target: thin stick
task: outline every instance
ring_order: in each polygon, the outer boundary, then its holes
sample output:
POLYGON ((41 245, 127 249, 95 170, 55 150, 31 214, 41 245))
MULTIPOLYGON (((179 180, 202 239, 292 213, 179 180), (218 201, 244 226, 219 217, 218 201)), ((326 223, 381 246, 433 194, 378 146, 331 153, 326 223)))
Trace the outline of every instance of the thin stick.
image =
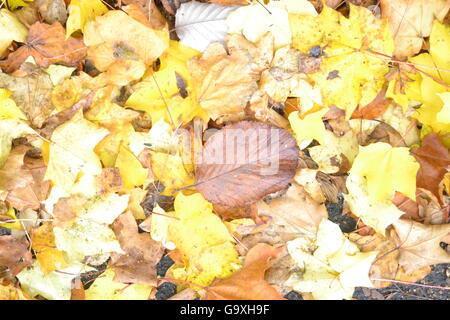
POLYGON ((375 278, 371 278, 369 279, 373 281, 390 282, 397 283, 407 285, 412 285, 422 287, 437 289, 444 290, 450 290, 450 287, 445 287, 429 285, 422 284, 411 282, 395 280, 385 279, 375 278))

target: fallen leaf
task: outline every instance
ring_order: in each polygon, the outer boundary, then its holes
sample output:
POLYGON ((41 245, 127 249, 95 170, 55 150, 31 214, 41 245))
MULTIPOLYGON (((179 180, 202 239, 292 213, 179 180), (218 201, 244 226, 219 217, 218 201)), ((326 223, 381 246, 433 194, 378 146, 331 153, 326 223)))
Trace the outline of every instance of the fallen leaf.
POLYGON ((176 12, 175 19, 175 29, 181 43, 186 46, 193 48, 201 52, 205 51, 208 46, 214 42, 220 42, 225 43, 227 32, 227 26, 225 22, 228 14, 237 8, 236 6, 223 6, 216 4, 201 3, 196 1, 190 1, 192 2, 182 3, 176 12))
POLYGON ((441 248, 440 243, 445 236, 449 234, 450 230, 450 224, 434 225, 426 225, 410 220, 406 220, 400 219, 393 223, 395 229, 398 236, 396 239, 397 244, 400 248, 400 253, 399 262, 408 274, 422 267, 440 263, 450 263, 450 255, 441 248))
POLYGON ((198 285, 205 286, 209 285, 215 278, 223 279, 229 276, 240 267, 238 256, 233 244, 234 240, 221 220, 212 211, 212 204, 207 201, 198 193, 189 196, 179 193, 175 199, 175 213, 173 221, 169 226, 169 240, 174 243, 177 249, 181 252, 183 261, 183 266, 174 265, 169 271, 173 278, 191 282, 198 285))
POLYGON ((107 7, 103 4, 101 0, 71 0, 68 8, 69 12, 66 28, 66 37, 68 37, 78 30, 84 31, 86 23, 90 21, 96 17, 96 16, 104 14, 108 11, 107 7))
POLYGON ((411 152, 420 165, 417 175, 417 187, 426 189, 430 191, 439 199, 441 199, 439 184, 443 179, 445 174, 449 171, 450 161, 450 157, 448 149, 442 144, 439 138, 439 135, 435 133, 431 133, 424 137, 421 147, 413 149, 411 152))
POLYGON ((274 287, 270 286, 268 282, 264 279, 265 271, 270 268, 269 260, 276 258, 281 248, 276 248, 263 243, 261 243, 250 249, 246 256, 243 267, 228 278, 213 282, 206 290, 206 295, 201 299, 206 300, 285 300, 274 287))
POLYGON ((86 48, 82 41, 71 37, 66 39, 65 34, 65 29, 58 21, 51 25, 43 23, 37 22, 30 27, 28 36, 27 36, 25 45, 21 47, 9 55, 7 60, 3 64, 5 67, 6 72, 10 73, 20 68, 23 62, 30 56, 34 58, 37 65, 46 68, 55 63, 60 63, 67 66, 77 66, 84 58, 86 54, 86 48))
POLYGON ((113 224, 112 228, 118 239, 125 254, 121 254, 113 253, 111 259, 111 266, 115 273, 115 281, 125 283, 138 283, 153 286, 157 285, 156 265, 163 255, 164 249, 159 243, 155 241, 147 234, 138 232, 138 226, 133 216, 130 211, 126 211, 117 218, 113 224))
POLYGON ((32 258, 31 253, 29 249, 29 243, 26 236, 18 237, 11 235, 2 235, 0 238, 0 266, 6 267, 8 272, 14 275, 18 274, 20 271, 32 263, 32 258))
POLYGON ((48 167, 45 176, 45 180, 51 180, 53 184, 58 186, 70 193, 77 177, 81 173, 92 175, 96 175, 101 174, 101 163, 97 156, 92 150, 110 131, 99 127, 88 120, 84 119, 82 109, 75 114, 71 120, 66 122, 55 129, 51 137, 51 141, 48 167))
POLYGON ((214 203, 231 206, 239 206, 254 203, 266 195, 285 189, 294 177, 297 164, 299 151, 294 139, 286 130, 263 123, 243 121, 226 127, 212 136, 206 143, 202 156, 201 163, 197 165, 196 178, 196 189, 205 196, 205 198, 214 203))
POLYGON ((380 200, 390 200, 394 195, 395 191, 400 192, 412 199, 415 199, 416 179, 416 175, 419 168, 419 165, 411 155, 409 155, 408 148, 400 147, 393 147, 386 143, 378 142, 364 147, 360 147, 360 150, 354 161, 350 174, 355 174, 366 178, 369 196, 373 201, 380 200))
POLYGON ((381 0, 381 8, 382 16, 388 19, 391 32, 394 38, 395 44, 395 48, 394 52, 397 57, 402 58, 412 56, 420 51, 422 47, 424 39, 430 35, 434 19, 443 20, 450 8, 450 3, 445 0, 438 0, 430 2, 425 0, 381 0))
POLYGON ((247 103, 253 94, 258 88, 257 82, 259 75, 252 70, 252 61, 245 51, 233 51, 229 56, 221 44, 213 42, 203 54, 201 58, 195 57, 188 62, 189 71, 191 72, 193 81, 197 84, 195 91, 197 100, 201 107, 206 110, 212 119, 216 120, 222 116, 226 115, 243 113, 247 103))
POLYGON ((98 276, 89 288, 90 289, 85 290, 85 299, 88 300, 148 300, 153 287, 142 284, 127 284, 113 281, 115 274, 112 269, 108 268, 105 272, 98 276))
POLYGON ((10 46, 13 41, 21 42, 24 43, 28 33, 28 31, 22 23, 18 20, 16 16, 12 13, 6 9, 0 9, 0 27, 1 25, 0 32, 0 55, 3 55, 6 49, 10 46))
POLYGON ((31 135, 37 133, 32 129, 24 122, 17 119, 7 119, 5 120, 0 120, 0 125, 2 129, 0 132, 0 168, 3 167, 10 153, 12 145, 12 141, 17 138, 30 134, 31 135))
POLYGON ((306 237, 296 239, 287 243, 288 252, 302 271, 293 273, 286 283, 292 286, 296 291, 303 292, 310 292, 315 300, 330 300, 351 299, 355 288, 359 286, 368 287, 374 287, 369 278, 369 270, 378 253, 377 251, 361 252, 356 245, 345 237, 340 230, 339 226, 324 218, 319 226, 317 238, 313 239, 306 237))

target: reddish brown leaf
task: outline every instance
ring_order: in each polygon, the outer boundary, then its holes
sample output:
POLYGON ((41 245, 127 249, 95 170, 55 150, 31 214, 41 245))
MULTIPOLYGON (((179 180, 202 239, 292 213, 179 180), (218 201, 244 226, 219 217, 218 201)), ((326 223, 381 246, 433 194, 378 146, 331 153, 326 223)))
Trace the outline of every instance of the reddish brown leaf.
POLYGON ((372 102, 365 106, 360 109, 356 109, 353 113, 351 119, 363 119, 370 120, 375 119, 383 115, 392 101, 391 99, 385 97, 386 92, 388 88, 384 88, 375 98, 372 102))
POLYGON ((441 196, 439 190, 439 185, 445 175, 448 171, 450 164, 450 158, 448 149, 443 145, 439 139, 439 135, 435 133, 432 133, 425 136, 421 147, 412 150, 413 155, 419 163, 420 167, 417 176, 417 187, 426 189, 432 192, 437 198, 441 200, 441 196))
POLYGON ((264 243, 258 244, 249 251, 245 259, 244 267, 235 273, 227 279, 215 281, 212 285, 208 287, 204 300, 283 300, 283 298, 274 287, 270 286, 264 278, 266 270, 270 268, 269 260, 277 257, 282 248, 276 248, 264 243))
POLYGON ((31 253, 29 249, 29 244, 26 237, 22 237, 18 238, 12 235, 5 235, 0 237, 0 266, 6 267, 9 272, 13 275, 15 275, 21 271, 22 269, 31 264, 32 260, 31 253))
POLYGON ((117 218, 113 224, 112 227, 120 243, 121 247, 127 254, 122 254, 112 253, 112 267, 116 273, 115 281, 127 283, 138 283, 156 286, 157 277, 156 270, 156 265, 163 255, 164 249, 159 242, 153 241, 148 233, 138 233, 138 226, 131 212, 127 211, 117 218))
POLYGON ((299 150, 295 140, 288 131, 268 124, 249 121, 242 121, 225 127, 213 135, 207 142, 203 151, 201 162, 197 167, 196 178, 196 188, 209 202, 229 206, 241 206, 254 203, 267 195, 287 188, 294 177, 298 162, 299 150))
POLYGON ((29 56, 33 56, 37 64, 42 67, 46 68, 55 63, 61 63, 68 66, 77 66, 84 58, 86 54, 86 48, 83 41, 70 37, 66 40, 66 31, 58 21, 50 25, 43 23, 37 22, 31 26, 25 45, 21 47, 9 55, 8 58, 2 65, 6 72, 10 73, 20 68, 22 64, 29 56))

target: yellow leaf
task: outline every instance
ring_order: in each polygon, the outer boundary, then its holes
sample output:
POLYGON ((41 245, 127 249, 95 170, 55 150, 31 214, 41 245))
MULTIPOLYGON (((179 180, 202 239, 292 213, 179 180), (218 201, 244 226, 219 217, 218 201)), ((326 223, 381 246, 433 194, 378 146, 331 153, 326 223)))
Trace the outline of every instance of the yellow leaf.
POLYGON ((346 116, 348 120, 358 105, 364 106, 371 102, 381 90, 384 82, 384 76, 390 71, 384 61, 370 51, 391 55, 393 50, 393 41, 386 21, 378 19, 368 9, 350 4, 350 18, 346 18, 336 11, 326 6, 318 17, 314 17, 296 14, 290 14, 289 19, 293 36, 293 47, 305 53, 315 46, 322 46, 324 53, 320 71, 310 75, 311 79, 320 86, 325 106, 335 105, 340 108, 346 110, 346 116))
POLYGON ((144 73, 145 67, 150 65, 168 48, 169 42, 169 36, 167 31, 154 30, 149 27, 135 20, 124 12, 117 10, 107 12, 104 16, 98 16, 93 20, 87 23, 84 32, 84 42, 88 47, 88 57, 94 64, 97 69, 101 71, 110 73, 110 76, 114 77, 120 74, 128 73, 134 75, 129 78, 117 78, 119 84, 123 85, 132 80, 136 80, 142 77, 144 73), (137 66, 140 62, 141 67, 137 66))
POLYGON ((179 193, 176 197, 174 205, 175 207, 175 218, 169 227, 169 240, 175 244, 177 248, 183 255, 184 267, 178 266, 174 266, 171 271, 174 277, 200 285, 205 286, 209 285, 215 278, 226 278, 239 268, 238 254, 234 247, 234 241, 223 222, 212 211, 212 204, 205 200, 201 194, 197 193, 189 196, 179 193))
POLYGON ((84 119, 82 109, 74 115, 72 119, 66 122, 55 129, 52 135, 49 156, 49 162, 45 177, 46 180, 51 180, 53 184, 60 187, 70 194, 70 192, 79 174, 82 173, 92 175, 100 174, 102 166, 98 158, 93 149, 109 132, 107 129, 101 128, 89 121, 84 119))
POLYGON ((349 194, 344 195, 345 199, 349 206, 352 213, 361 218, 362 221, 367 225, 371 227, 377 232, 385 236, 385 231, 387 227, 399 219, 404 213, 395 206, 390 199, 372 200, 367 185, 367 180, 363 177, 357 175, 351 172, 346 181, 346 186, 349 194))
POLYGON ((32 266, 21 271, 17 276, 20 282, 23 291, 33 297, 39 295, 50 300, 70 300, 71 296, 71 284, 73 279, 81 273, 93 270, 95 269, 86 266, 78 265, 63 269, 59 272, 55 271, 45 275, 41 269, 40 263, 36 260, 32 266))
POLYGON ((203 118, 206 122, 209 119, 205 111, 197 103, 194 95, 192 78, 186 64, 188 60, 200 54, 198 51, 184 46, 176 41, 170 41, 170 48, 160 57, 161 63, 160 69, 156 72, 151 72, 144 77, 143 81, 134 86, 135 90, 126 102, 126 106, 138 110, 147 112, 151 116, 153 124, 162 119, 164 119, 171 124, 172 120, 175 127, 182 125, 190 121, 196 116, 203 118), (179 77, 185 82, 187 97, 183 99, 180 95, 179 77))
POLYGON ((288 20, 288 12, 299 13, 310 15, 318 15, 314 8, 309 2, 304 0, 288 1, 287 0, 276 2, 272 1, 263 6, 256 2, 250 5, 241 7, 229 14, 226 21, 229 33, 234 33, 243 34, 249 40, 255 43, 265 34, 270 31, 273 34, 276 48, 282 47, 291 43, 291 32, 288 20))
POLYGON ((53 231, 53 225, 50 223, 46 223, 37 228, 33 229, 32 234, 32 248, 35 252, 37 261, 40 263, 40 268, 45 276, 56 270, 60 270, 69 267, 63 255, 63 252, 56 249, 55 239, 53 231))
POLYGON ((184 163, 179 150, 178 141, 174 135, 170 126, 161 119, 161 120, 154 124, 149 133, 149 137, 152 142, 152 146, 151 157, 151 167, 156 180, 159 180, 165 187, 163 195, 171 195, 177 189, 185 187, 194 184, 195 180, 194 175, 194 166, 190 163, 184 163))
POLYGON ((326 133, 326 129, 324 124, 322 118, 329 109, 323 109, 316 112, 308 114, 301 120, 299 116, 298 111, 292 112, 289 116, 289 120, 300 148, 303 149, 307 147, 310 143, 312 139, 317 140, 322 146, 324 143, 324 137, 326 133))
POLYGON ((298 238, 287 243, 288 252, 302 272, 294 272, 285 284, 293 286, 294 290, 301 292, 311 292, 313 298, 317 300, 330 300, 351 299, 355 288, 360 286, 367 287, 373 287, 369 277, 369 270, 378 252, 374 251, 366 252, 360 252, 356 245, 346 238, 342 233, 339 226, 324 218, 319 226, 316 240, 305 236, 298 238))
POLYGON ((12 9, 16 9, 18 7, 24 7, 28 5, 28 2, 32 2, 35 0, 2 0, 0 1, 4 6, 6 2, 8 8, 14 10, 12 9))
MULTIPOLYGON (((14 221, 16 222, 6 223, 1 223, 0 226, 1 227, 12 229, 21 230, 23 229, 19 221, 14 221)), ((6 213, 2 214, 11 218, 11 220, 16 220, 17 218, 14 208, 11 206, 6 213)))
POLYGON ((19 107, 15 104, 14 100, 10 99, 10 97, 12 93, 9 91, 5 89, 0 89, 0 120, 3 119, 14 119, 27 120, 26 116, 25 115, 19 107))
POLYGON ((6 9, 1 9, 0 12, 0 55, 2 55, 5 51, 11 44, 14 41, 20 42, 24 43, 28 34, 27 28, 18 20, 16 16, 6 9))
POLYGON ((112 269, 108 268, 105 272, 100 275, 85 292, 85 299, 88 300, 148 300, 153 287, 142 284, 128 284, 116 282, 114 280, 115 274, 112 269))
POLYGON ((24 136, 28 134, 35 134, 35 131, 28 126, 27 124, 20 120, 16 119, 9 119, 1 120, 0 118, 0 168, 3 166, 10 152, 11 148, 12 140, 24 136))
POLYGON ((444 101, 444 105, 442 108, 436 115, 436 119, 440 122, 449 124, 450 122, 450 92, 445 92, 437 95, 442 99, 443 103, 444 101))
POLYGON ((91 20, 93 20, 96 16, 104 14, 108 11, 107 7, 103 4, 101 0, 71 0, 69 7, 69 16, 67 22, 67 31, 66 36, 67 38, 75 32, 75 31, 80 30, 84 31, 86 23, 91 20))
POLYGON ((369 196, 373 200, 391 200, 396 191, 402 193, 411 199, 415 199, 416 185, 416 175, 420 165, 415 161, 414 157, 409 154, 409 149, 404 147, 393 147, 386 143, 378 142, 364 147, 360 146, 360 150, 354 162, 349 174, 355 174, 366 178, 369 196))
POLYGON ((123 187, 126 189, 132 189, 135 187, 143 185, 148 175, 148 169, 143 168, 140 162, 132 152, 122 145, 116 160, 115 165, 119 170, 123 180, 123 187))

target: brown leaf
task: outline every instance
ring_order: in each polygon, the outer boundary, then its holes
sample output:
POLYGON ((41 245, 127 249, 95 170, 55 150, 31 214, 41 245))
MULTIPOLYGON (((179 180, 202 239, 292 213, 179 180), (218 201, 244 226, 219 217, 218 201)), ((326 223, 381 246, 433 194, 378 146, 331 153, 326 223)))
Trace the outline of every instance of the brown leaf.
POLYGON ((359 108, 354 111, 350 119, 361 119, 372 120, 381 117, 387 109, 393 100, 385 97, 385 96, 387 90, 386 86, 374 99, 374 100, 365 106, 359 109, 359 108))
POLYGON ((235 273, 227 279, 216 281, 206 289, 207 292, 203 300, 285 300, 274 287, 270 286, 264 278, 265 272, 270 266, 269 260, 275 258, 282 248, 275 248, 264 243, 260 243, 251 249, 246 256, 243 268, 235 273))
POLYGON ((227 206, 240 206, 254 203, 266 195, 287 188, 294 176, 297 167, 299 150, 295 140, 288 131, 266 124, 248 121, 243 121, 225 127, 213 135, 207 142, 203 151, 201 162, 197 167, 196 178, 196 188, 210 202, 227 206))
POLYGON ((443 178, 448 171, 450 164, 450 158, 448 149, 442 144, 439 138, 439 135, 435 133, 430 133, 423 138, 422 146, 412 150, 412 154, 421 165, 417 174, 417 187, 426 189, 430 191, 439 199, 441 199, 441 195, 439 191, 439 185, 443 178))
POLYGON ((410 220, 398 219, 393 225, 398 236, 396 240, 397 244, 400 248, 400 255, 399 262, 401 266, 403 266, 406 272, 412 272, 417 269, 427 266, 440 263, 450 263, 450 255, 445 252, 440 246, 441 240, 450 233, 450 224, 436 225, 426 225, 410 220))
POLYGON ((0 266, 8 268, 9 273, 15 275, 21 271, 24 268, 32 263, 32 258, 31 253, 29 249, 29 243, 25 236, 18 238, 12 235, 5 235, 0 237, 0 266))
POLYGON ((244 206, 236 207, 222 206, 224 205, 215 204, 214 206, 213 204, 214 212, 218 215, 224 220, 229 220, 245 218, 250 218, 254 219, 257 214, 257 208, 255 204, 244 206))
POLYGON ((112 263, 112 267, 116 274, 115 281, 126 283, 138 283, 156 286, 157 280, 156 265, 163 255, 164 249, 159 242, 153 241, 148 233, 138 233, 138 226, 135 219, 130 211, 126 211, 115 220, 112 227, 122 248, 126 253, 122 254, 113 253, 111 257, 112 263))
POLYGON ((64 0, 35 0, 35 6, 37 6, 41 15, 47 23, 51 24, 59 21, 62 25, 66 22, 67 18, 67 9, 64 0))
POLYGON ((31 26, 25 45, 21 47, 9 55, 3 66, 6 72, 10 73, 20 68, 23 62, 30 56, 34 57, 36 64, 44 68, 48 68, 51 64, 60 63, 69 66, 77 66, 84 58, 86 54, 86 48, 83 41, 70 37, 66 40, 66 31, 58 21, 50 25, 43 23, 37 22, 31 26))

